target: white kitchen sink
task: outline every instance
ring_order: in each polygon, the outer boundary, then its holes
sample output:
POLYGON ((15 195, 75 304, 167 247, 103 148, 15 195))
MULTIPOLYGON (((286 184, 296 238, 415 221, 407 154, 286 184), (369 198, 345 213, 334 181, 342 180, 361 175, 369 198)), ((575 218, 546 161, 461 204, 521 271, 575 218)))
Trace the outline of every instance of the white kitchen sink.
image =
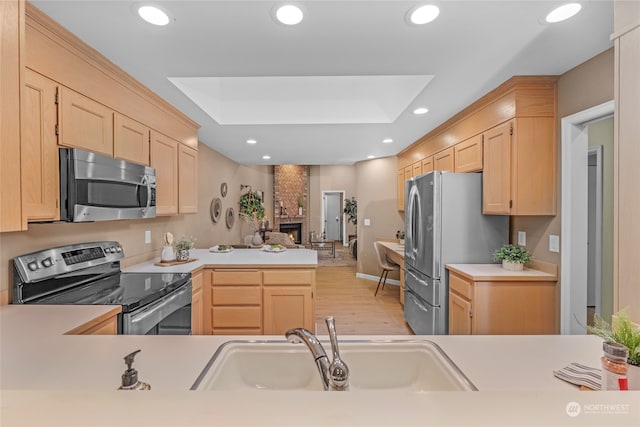
MULTIPOLYGON (((441 391, 478 390, 435 343, 428 341, 347 341, 339 341, 341 357, 350 369, 350 390, 394 390, 414 392, 429 391, 441 391)), ((198 377, 191 390, 323 390, 322 382, 311 352, 304 344, 293 344, 286 341, 230 341, 221 346, 198 377)), ((325 350, 331 360, 330 343, 322 342, 325 350)))

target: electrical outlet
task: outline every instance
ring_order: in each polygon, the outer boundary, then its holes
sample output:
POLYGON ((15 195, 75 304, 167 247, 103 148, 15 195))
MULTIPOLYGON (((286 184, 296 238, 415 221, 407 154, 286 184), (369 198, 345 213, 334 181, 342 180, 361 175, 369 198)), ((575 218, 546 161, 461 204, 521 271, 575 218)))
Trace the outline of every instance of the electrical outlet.
POLYGON ((518 245, 522 246, 526 246, 526 232, 522 231, 518 231, 518 245))
POLYGON ((549 251, 559 253, 560 251, 560 245, 559 236, 555 235, 549 235, 549 251))
POLYGON ((146 230, 145 233, 145 244, 150 244, 151 242, 151 232, 150 230, 146 230))
POLYGON ((371 224, 371 220, 369 218, 365 218, 364 221, 364 226, 370 226, 371 224))

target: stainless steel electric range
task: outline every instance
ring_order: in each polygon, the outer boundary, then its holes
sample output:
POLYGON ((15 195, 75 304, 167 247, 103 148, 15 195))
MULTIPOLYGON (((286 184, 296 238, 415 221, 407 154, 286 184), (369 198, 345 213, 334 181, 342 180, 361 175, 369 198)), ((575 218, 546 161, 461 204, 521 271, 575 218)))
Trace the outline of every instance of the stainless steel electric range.
POLYGON ((187 273, 123 273, 120 269, 120 260, 124 258, 123 248, 117 241, 103 241, 62 246, 14 257, 13 304, 83 304, 120 305, 122 310, 118 320, 118 333, 129 335, 185 335, 191 333, 191 306, 192 294, 191 275, 187 273))

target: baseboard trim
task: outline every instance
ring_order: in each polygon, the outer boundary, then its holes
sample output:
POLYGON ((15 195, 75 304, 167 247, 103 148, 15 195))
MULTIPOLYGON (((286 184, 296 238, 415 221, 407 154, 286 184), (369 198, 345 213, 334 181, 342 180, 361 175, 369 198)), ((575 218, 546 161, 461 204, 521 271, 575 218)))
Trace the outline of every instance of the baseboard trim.
MULTIPOLYGON (((356 273, 356 277, 377 282, 378 281, 380 277, 362 273, 356 273)), ((390 284, 396 286, 400 286, 400 282, 399 280, 391 279, 387 279, 385 284, 390 284)))

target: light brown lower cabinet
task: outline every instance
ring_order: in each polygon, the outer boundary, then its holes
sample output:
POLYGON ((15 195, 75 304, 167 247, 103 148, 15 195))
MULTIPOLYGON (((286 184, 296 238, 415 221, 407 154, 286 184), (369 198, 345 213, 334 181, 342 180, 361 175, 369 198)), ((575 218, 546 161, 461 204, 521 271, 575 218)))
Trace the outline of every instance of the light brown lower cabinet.
POLYGON ((556 281, 535 279, 474 281, 450 271, 449 276, 449 335, 500 335, 553 334, 557 333, 556 318, 556 281))
POLYGON ((117 335, 118 331, 117 312, 114 315, 103 319, 95 319, 77 327, 67 332, 68 335, 117 335))
POLYGON ((192 275, 192 335, 202 335, 204 330, 203 325, 203 312, 204 308, 203 295, 203 272, 200 271, 192 275))
POLYGON ((268 334, 283 335, 286 330, 297 327, 302 327, 315 331, 315 306, 314 302, 315 286, 315 269, 229 269, 221 268, 208 270, 210 277, 210 292, 205 292, 205 304, 209 309, 205 316, 205 327, 210 334, 227 335, 255 335, 268 334), (210 304, 206 301, 209 294, 210 304))

